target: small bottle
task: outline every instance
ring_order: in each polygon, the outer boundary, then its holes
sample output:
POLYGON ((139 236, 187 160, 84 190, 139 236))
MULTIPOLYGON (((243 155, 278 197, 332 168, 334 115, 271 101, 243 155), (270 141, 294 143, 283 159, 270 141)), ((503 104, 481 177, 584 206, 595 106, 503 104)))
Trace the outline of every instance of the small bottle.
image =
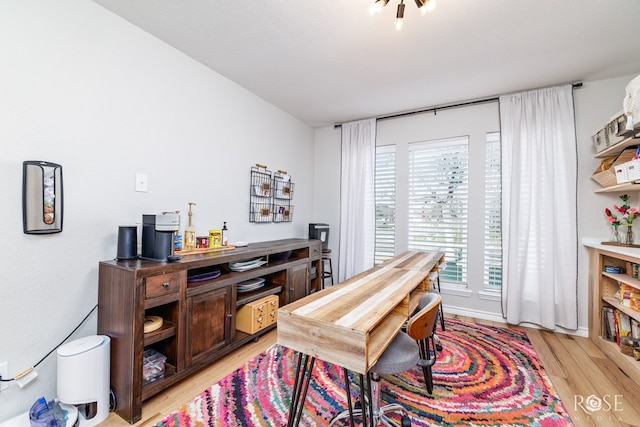
POLYGON ((228 229, 226 223, 227 222, 224 222, 221 235, 222 245, 223 246, 228 246, 228 229))
POLYGON ((180 234, 180 231, 175 231, 174 234, 173 243, 174 253, 179 253, 182 251, 183 243, 182 238, 182 234, 180 234))
POLYGON ((192 202, 188 202, 189 206, 188 217, 188 223, 184 231, 183 244, 184 250, 196 250, 196 237, 195 228, 193 224, 192 217, 192 206, 197 204, 192 202))
MULTIPOLYGON (((173 239, 173 254, 177 254, 181 252, 183 247, 183 237, 179 229, 174 232, 173 239)), ((180 211, 175 211, 179 216, 180 211)))

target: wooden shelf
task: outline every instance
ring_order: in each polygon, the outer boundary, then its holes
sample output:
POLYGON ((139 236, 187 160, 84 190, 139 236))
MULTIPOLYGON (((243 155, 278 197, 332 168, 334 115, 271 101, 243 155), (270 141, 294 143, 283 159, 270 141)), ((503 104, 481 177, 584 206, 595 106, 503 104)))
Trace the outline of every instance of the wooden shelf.
POLYGON ((164 321, 162 325, 158 330, 147 333, 144 334, 144 347, 149 345, 170 337, 175 336, 176 330, 175 323, 168 321, 164 321))
POLYGON ((630 308, 623 306, 617 298, 610 296, 602 296, 602 300, 606 302, 618 310, 628 315, 634 319, 640 321, 640 312, 633 310, 630 308))
POLYGON ((603 271, 602 274, 604 276, 614 280, 619 283, 623 283, 626 285, 632 286, 637 289, 640 289, 640 280, 635 279, 627 274, 621 273, 608 273, 605 271, 603 271))
POLYGON ((638 367, 640 363, 633 358, 622 353, 619 346, 614 342, 608 341, 601 337, 597 337, 597 345, 605 354, 612 361, 630 378, 638 384, 640 384, 640 370, 638 367))
POLYGON ((259 299, 269 295, 278 294, 283 290, 282 286, 265 285, 265 286, 256 290, 244 293, 240 292, 236 292, 236 305, 237 307, 259 299))
POLYGON ((627 137, 621 141, 613 145, 598 153, 593 157, 598 158, 603 158, 611 156, 616 155, 623 151, 624 149, 634 145, 640 145, 640 138, 627 137))
POLYGON ((602 275, 610 278, 620 283, 624 283, 633 287, 640 290, 640 280, 639 280, 628 275, 627 274, 619 273, 618 274, 614 273, 603 272, 602 275))
POLYGON ((640 183, 628 182, 629 183, 624 183, 602 188, 594 191, 594 193, 606 193, 617 192, 636 191, 640 191, 640 183))

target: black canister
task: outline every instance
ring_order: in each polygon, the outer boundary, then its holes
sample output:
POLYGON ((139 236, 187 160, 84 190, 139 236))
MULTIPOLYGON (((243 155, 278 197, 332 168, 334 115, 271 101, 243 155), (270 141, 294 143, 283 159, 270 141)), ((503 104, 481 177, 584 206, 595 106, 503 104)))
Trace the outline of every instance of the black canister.
POLYGON ((133 259, 137 258, 137 226, 119 226, 118 234, 117 257, 118 260, 126 260, 133 259))

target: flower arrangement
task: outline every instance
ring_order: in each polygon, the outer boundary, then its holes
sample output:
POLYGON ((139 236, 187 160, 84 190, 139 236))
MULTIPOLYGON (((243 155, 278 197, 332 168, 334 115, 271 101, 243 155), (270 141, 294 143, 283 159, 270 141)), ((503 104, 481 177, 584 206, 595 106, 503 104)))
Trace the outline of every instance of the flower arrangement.
POLYGON ((634 238, 632 227, 634 219, 640 215, 640 208, 636 207, 632 207, 628 205, 629 196, 625 194, 620 196, 619 196, 623 203, 621 206, 614 205, 613 209, 616 213, 605 207, 605 214, 609 223, 612 225, 613 229, 611 241, 616 242, 620 242, 620 237, 617 230, 620 225, 624 225, 627 226, 627 232, 623 243, 629 244, 633 244, 634 238))
MULTIPOLYGON (((640 208, 636 207, 630 207, 627 203, 629 196, 626 194, 619 196, 623 203, 621 206, 614 205, 614 209, 621 215, 622 221, 617 223, 618 225, 623 224, 621 225, 632 226, 633 222, 636 217, 640 216, 640 208)), ((611 213, 607 208, 604 213, 610 212, 607 215, 609 218, 609 222, 613 224, 617 219, 617 217, 611 213), (610 219, 613 218, 613 221, 610 219)))
POLYGON ((621 224, 619 219, 618 219, 616 215, 613 214, 609 208, 605 208, 605 213, 607 217, 608 221, 613 227, 617 227, 621 224))

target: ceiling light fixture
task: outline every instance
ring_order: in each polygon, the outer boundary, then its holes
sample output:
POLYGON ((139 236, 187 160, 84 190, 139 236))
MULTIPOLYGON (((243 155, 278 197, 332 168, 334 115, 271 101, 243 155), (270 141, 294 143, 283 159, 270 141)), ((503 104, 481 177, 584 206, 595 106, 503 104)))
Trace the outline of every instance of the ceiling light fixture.
MULTIPOLYGON (((436 7, 436 0, 414 0, 418 8, 423 15, 428 12, 432 12, 436 7)), ((395 26, 397 30, 401 30, 403 23, 405 5, 404 4, 404 0, 401 0, 397 8, 395 26)), ((381 12, 384 7, 388 4, 389 0, 374 0, 374 3, 370 6, 369 10, 372 15, 381 12)))
POLYGON ((398 6, 396 16, 395 26, 396 30, 401 30, 403 22, 405 5, 404 6, 403 0, 401 0, 400 4, 398 6))

